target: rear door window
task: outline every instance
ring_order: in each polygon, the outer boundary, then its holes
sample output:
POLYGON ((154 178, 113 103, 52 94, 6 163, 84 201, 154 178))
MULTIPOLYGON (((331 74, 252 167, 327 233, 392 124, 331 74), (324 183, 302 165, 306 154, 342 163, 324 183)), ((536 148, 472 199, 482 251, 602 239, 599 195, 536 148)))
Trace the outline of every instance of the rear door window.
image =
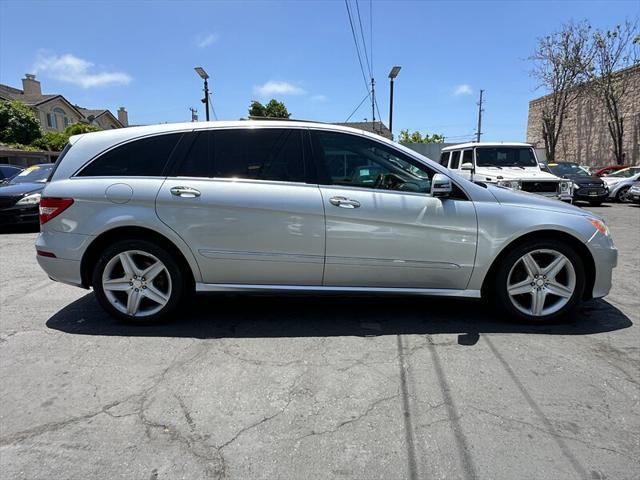
POLYGON ((460 151, 454 151, 452 153, 450 162, 449 169, 457 169, 459 168, 460 160, 460 151))
POLYGON ((448 165, 450 153, 448 152, 442 152, 441 155, 440 160, 440 164, 444 166, 445 167, 449 166, 448 165))
POLYGON ((190 150, 175 171, 176 176, 215 178, 235 178, 295 182, 305 182, 307 174, 305 163, 303 144, 303 129, 281 129, 263 128, 261 129, 225 129, 199 132, 190 150))
POLYGON ((174 133, 143 138, 126 143, 106 152, 93 161, 80 172, 78 176, 161 176, 172 152, 183 133, 174 133))

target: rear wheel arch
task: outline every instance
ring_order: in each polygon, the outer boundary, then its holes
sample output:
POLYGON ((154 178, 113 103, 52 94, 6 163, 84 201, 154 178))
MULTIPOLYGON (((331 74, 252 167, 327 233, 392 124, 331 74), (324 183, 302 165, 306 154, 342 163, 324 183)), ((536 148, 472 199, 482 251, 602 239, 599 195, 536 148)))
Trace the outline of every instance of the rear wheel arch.
POLYGON ((145 240, 153 242, 167 250, 175 259, 184 273, 190 288, 195 289, 195 281, 194 273, 190 264, 180 249, 169 239, 165 236, 153 230, 141 227, 126 226, 124 227, 117 227, 102 233, 95 238, 88 247, 83 256, 81 262, 81 277, 83 286, 88 287, 92 285, 92 275, 93 269, 100 254, 109 245, 121 240, 145 240))
POLYGON ((563 242, 572 248, 582 260, 585 272, 585 287, 583 300, 587 300, 591 298, 595 281, 595 263, 593 257, 584 243, 577 238, 565 232, 553 230, 542 230, 525 234, 515 239, 502 249, 493 261, 483 281, 481 293, 483 297, 487 298, 491 295, 492 282, 502 261, 508 254, 514 248, 532 241, 547 240, 554 240, 563 242))

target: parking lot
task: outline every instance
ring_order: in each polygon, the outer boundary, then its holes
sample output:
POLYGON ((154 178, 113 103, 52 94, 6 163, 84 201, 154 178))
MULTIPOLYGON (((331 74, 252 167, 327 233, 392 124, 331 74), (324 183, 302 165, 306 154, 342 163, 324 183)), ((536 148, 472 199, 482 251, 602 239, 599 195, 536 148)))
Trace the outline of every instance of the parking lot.
POLYGON ((0 236, 0 385, 0 477, 4 479, 190 479, 213 478, 246 479, 390 479, 477 478, 638 479, 640 468, 640 206, 611 204, 592 209, 607 220, 621 254, 611 295, 583 306, 572 323, 540 327, 510 324, 479 302, 410 297, 366 298, 216 295, 197 299, 176 323, 149 327, 125 326, 105 315, 90 292, 50 281, 36 264, 33 245, 36 233, 5 233, 0 236))

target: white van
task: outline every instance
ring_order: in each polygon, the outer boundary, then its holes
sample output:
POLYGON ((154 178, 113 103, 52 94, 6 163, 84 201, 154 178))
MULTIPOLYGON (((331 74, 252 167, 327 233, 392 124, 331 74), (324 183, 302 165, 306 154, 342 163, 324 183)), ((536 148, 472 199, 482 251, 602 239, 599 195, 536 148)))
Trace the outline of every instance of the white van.
POLYGON ((521 190, 565 201, 571 202, 572 196, 572 188, 571 183, 541 169, 532 146, 526 143, 477 143, 473 142, 447 147, 442 150, 440 164, 469 180, 495 184, 517 190, 521 190))

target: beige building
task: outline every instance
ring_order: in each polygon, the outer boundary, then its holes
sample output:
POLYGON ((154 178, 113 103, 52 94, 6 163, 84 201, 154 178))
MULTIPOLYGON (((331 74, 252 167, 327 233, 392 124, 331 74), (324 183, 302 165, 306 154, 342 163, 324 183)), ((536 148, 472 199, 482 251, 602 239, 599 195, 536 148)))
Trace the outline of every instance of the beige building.
POLYGON ((92 124, 103 130, 124 127, 128 126, 128 115, 124 107, 119 107, 116 118, 108 109, 86 109, 70 103, 64 96, 56 94, 43 94, 40 83, 33 74, 26 74, 22 82, 22 89, 15 88, 4 84, 0 84, 0 100, 17 100, 27 105, 33 109, 40 122, 43 131, 63 131, 66 126, 78 122, 83 122, 92 124))
MULTIPOLYGON (((571 107, 564 121, 556 151, 556 161, 570 161, 593 166, 599 166, 616 163, 612 148, 612 139, 608 130, 608 119, 605 108, 601 100, 586 92, 571 107)), ((624 120, 623 151, 628 164, 640 164, 640 64, 621 71, 617 74, 626 76, 628 87, 621 106, 624 120)), ((544 149, 544 142, 542 134, 542 107, 548 96, 533 100, 529 103, 527 141, 536 147, 544 149)))

